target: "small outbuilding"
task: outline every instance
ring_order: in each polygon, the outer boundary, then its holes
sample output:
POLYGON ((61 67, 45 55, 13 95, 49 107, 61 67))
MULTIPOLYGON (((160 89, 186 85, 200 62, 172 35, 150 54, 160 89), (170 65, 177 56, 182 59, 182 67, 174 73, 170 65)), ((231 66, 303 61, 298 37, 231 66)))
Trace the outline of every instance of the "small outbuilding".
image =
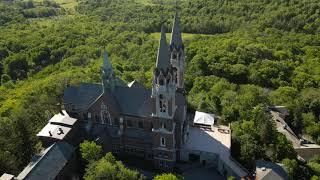
POLYGON ((261 160, 257 160, 256 163, 256 179, 263 180, 288 180, 289 178, 287 173, 281 165, 272 162, 261 160))
POLYGON ((45 146, 48 146, 55 142, 59 140, 65 140, 70 143, 74 142, 73 140, 76 135, 76 133, 78 137, 80 135, 74 131, 79 128, 74 127, 77 125, 77 119, 73 118, 68 115, 66 111, 62 110, 59 114, 54 115, 49 121, 48 123, 37 135, 43 142, 45 146))
POLYGON ((226 126, 219 125, 215 125, 215 115, 202 112, 196 111, 193 122, 193 126, 190 127, 188 137, 186 142, 181 150, 181 160, 185 161, 198 162, 204 166, 209 167, 214 167, 219 171, 221 175, 226 176, 234 176, 240 178, 245 177, 249 174, 243 167, 232 158, 230 154, 231 142, 231 132, 230 127, 226 126))
POLYGON ((213 114, 211 114, 203 112, 196 111, 195 114, 194 121, 192 122, 196 125, 205 126, 211 126, 215 124, 215 115, 213 114))
POLYGON ((34 156, 31 161, 18 176, 16 179, 31 180, 44 180, 42 179, 50 180, 71 179, 77 177, 76 173, 77 169, 75 161, 76 159, 76 148, 69 144, 63 141, 60 141, 53 144, 49 147, 44 150, 39 154, 34 156))

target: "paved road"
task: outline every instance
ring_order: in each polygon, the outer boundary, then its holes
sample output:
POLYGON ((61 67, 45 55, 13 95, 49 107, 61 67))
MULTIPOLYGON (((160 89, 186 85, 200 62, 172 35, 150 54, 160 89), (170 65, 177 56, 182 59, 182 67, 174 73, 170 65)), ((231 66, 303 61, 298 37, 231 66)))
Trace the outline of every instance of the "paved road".
POLYGON ((276 125, 277 131, 285 135, 288 140, 291 141, 294 147, 300 147, 300 141, 299 139, 294 133, 284 120, 284 119, 280 117, 278 112, 272 111, 271 112, 272 118, 276 125))

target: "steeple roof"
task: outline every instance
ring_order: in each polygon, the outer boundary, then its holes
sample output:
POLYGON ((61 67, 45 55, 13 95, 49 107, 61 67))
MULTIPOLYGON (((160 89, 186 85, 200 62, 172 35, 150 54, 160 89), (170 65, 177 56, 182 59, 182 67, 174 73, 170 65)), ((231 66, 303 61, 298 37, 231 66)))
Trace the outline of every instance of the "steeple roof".
POLYGON ((172 28, 172 33, 171 38, 170 45, 175 45, 175 47, 183 47, 182 37, 181 34, 179 22, 178 12, 176 11, 172 28))
POLYGON ((166 27, 162 26, 161 31, 161 37, 160 39, 158 52, 156 66, 159 70, 161 69, 165 72, 169 66, 170 65, 169 58, 168 45, 167 47, 166 37, 165 28, 166 27))
POLYGON ((113 69, 108 57, 107 51, 105 50, 104 49, 103 61, 104 59, 103 66, 103 70, 106 71, 111 71, 109 70, 113 71, 113 69))

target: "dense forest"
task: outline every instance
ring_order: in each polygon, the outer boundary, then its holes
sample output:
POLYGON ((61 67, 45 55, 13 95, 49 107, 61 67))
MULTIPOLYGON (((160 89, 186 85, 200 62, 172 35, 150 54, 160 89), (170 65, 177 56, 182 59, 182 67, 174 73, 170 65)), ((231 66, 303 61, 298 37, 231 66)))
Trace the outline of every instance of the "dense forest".
MULTIPOLYGON (((232 155, 250 169, 253 165, 254 159, 265 159, 283 163, 290 169, 289 174, 292 178, 305 179, 320 177, 320 162, 318 157, 306 163, 298 161, 292 146, 283 135, 277 133, 264 108, 271 105, 284 105, 290 110, 290 116, 286 121, 297 134, 306 136, 320 144, 320 1, 314 0, 181 0, 178 5, 187 57, 186 82, 187 97, 190 111, 198 110, 218 114, 221 118, 221 123, 231 123, 232 130, 232 155)), ((4 172, 16 174, 28 163, 32 155, 41 149, 41 144, 35 135, 46 123, 49 118, 61 108, 63 89, 68 85, 83 82, 100 82, 100 68, 102 64, 101 51, 106 47, 117 76, 128 82, 135 79, 150 88, 158 44, 157 36, 163 22, 169 31, 176 8, 175 1, 155 0, 76 0, 34 1, 0 0, 0 175, 4 172)))

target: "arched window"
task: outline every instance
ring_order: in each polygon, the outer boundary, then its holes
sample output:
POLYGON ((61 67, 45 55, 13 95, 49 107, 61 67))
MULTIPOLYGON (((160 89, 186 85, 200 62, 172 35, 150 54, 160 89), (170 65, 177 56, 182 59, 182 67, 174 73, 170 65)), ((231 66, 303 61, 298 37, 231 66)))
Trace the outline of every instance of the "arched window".
POLYGON ((138 124, 139 128, 143 129, 143 122, 141 121, 140 120, 138 124))
POLYGON ((101 106, 101 124, 105 124, 112 125, 111 121, 111 117, 109 112, 107 106, 102 103, 101 106))
POLYGON ((177 57, 177 52, 175 48, 172 52, 171 57, 171 59, 176 59, 177 57))
POLYGON ((172 59, 176 59, 177 57, 176 53, 174 53, 176 52, 172 53, 172 59))
POLYGON ((159 82, 160 85, 164 85, 164 80, 162 79, 160 79, 159 82))
POLYGON ((116 126, 119 126, 120 124, 119 120, 120 119, 116 118, 114 120, 116 126))
POLYGON ((157 80, 158 80, 158 84, 162 86, 163 85, 165 85, 165 78, 163 74, 162 73, 161 71, 160 73, 157 80))
POLYGON ((127 127, 132 127, 132 123, 131 120, 127 120, 127 127))
POLYGON ((159 104, 160 112, 164 112, 162 113, 166 112, 166 106, 167 108, 166 103, 166 101, 163 95, 161 93, 159 96, 159 104))
POLYGON ((160 146, 166 146, 166 142, 164 137, 161 137, 160 140, 160 146))
POLYGON ((177 85, 178 81, 178 75, 179 74, 175 73, 175 82, 177 85))
POLYGON ((168 73, 167 78, 167 84, 170 84, 172 78, 171 73, 168 73))
POLYGON ((95 123, 99 123, 100 120, 98 115, 95 115, 95 123))
POLYGON ((161 124, 161 128, 166 129, 167 128, 166 123, 162 122, 161 124))

